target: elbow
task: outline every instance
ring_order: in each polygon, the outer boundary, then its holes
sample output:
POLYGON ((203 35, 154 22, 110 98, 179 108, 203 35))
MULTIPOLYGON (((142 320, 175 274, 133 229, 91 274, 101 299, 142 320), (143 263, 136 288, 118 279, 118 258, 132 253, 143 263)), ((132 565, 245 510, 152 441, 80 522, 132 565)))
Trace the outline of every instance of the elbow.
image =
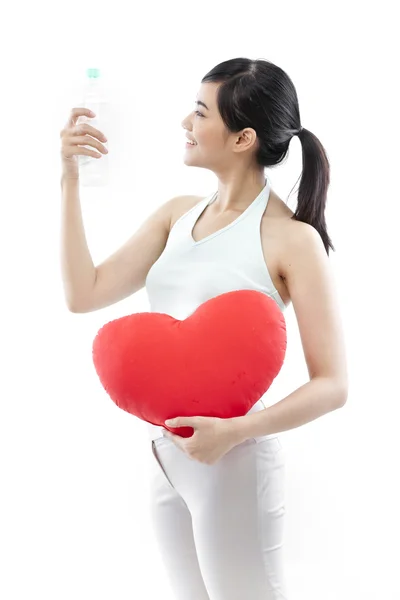
POLYGON ((66 304, 68 311, 75 314, 79 313, 83 312, 82 311, 77 304, 72 301, 67 301, 66 304))
POLYGON ((348 397, 348 386, 347 381, 344 385, 341 381, 338 385, 337 381, 335 384, 336 393, 335 391, 335 408, 342 408, 346 404, 348 397))
POLYGON ((346 404, 348 397, 348 384, 347 380, 339 379, 333 376, 322 376, 313 378, 313 379, 321 381, 321 394, 324 398, 328 412, 341 408, 346 404))

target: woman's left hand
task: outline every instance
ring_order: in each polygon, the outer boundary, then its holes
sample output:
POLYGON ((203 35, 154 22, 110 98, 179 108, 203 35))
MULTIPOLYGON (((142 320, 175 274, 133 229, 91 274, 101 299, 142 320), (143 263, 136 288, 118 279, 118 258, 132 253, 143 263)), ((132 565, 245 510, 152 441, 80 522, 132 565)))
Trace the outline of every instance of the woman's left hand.
POLYGON ((195 416, 191 417, 177 417, 171 420, 166 421, 165 424, 171 427, 189 426, 194 428, 194 433, 190 438, 185 438, 174 434, 164 428, 164 435, 173 442, 179 448, 185 452, 189 458, 210 465, 214 464, 228 452, 242 441, 234 424, 232 419, 225 419, 214 417, 195 416))

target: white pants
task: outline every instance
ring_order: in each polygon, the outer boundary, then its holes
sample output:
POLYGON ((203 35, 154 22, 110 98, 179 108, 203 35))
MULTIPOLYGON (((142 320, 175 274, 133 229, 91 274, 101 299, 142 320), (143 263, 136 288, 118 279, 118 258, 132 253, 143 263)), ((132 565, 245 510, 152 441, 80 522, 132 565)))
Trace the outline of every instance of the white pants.
POLYGON ((150 511, 156 537, 176 600, 287 600, 284 584, 283 564, 284 502, 284 453, 278 435, 249 439, 234 448, 212 466, 191 459, 170 440, 164 437, 149 441, 152 451, 150 481, 150 511))

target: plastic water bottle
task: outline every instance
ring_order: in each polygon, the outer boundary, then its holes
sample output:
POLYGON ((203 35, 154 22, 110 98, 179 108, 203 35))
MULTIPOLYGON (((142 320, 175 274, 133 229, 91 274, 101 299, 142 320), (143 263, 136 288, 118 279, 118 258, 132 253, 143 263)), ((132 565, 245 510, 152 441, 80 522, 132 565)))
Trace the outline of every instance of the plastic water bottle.
MULTIPOLYGON (((107 129, 109 113, 109 102, 100 78, 100 69, 89 68, 86 72, 87 77, 82 100, 80 106, 90 109, 96 115, 92 119, 85 116, 79 117, 77 124, 85 122, 98 129, 108 138, 107 129)), ((79 181, 84 186, 106 186, 109 182, 109 154, 102 154, 101 158, 95 158, 91 156, 82 155, 78 155, 79 171, 79 181)), ((82 147, 99 152, 92 146, 86 145, 82 147)), ((103 143, 106 147, 108 143, 103 143)))

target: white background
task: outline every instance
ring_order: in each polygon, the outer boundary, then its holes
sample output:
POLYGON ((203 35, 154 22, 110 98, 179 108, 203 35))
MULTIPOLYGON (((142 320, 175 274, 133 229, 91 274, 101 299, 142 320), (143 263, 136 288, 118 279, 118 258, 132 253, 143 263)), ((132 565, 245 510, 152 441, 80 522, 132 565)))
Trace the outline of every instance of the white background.
MULTIPOLYGON (((21 3, 1 11, 1 274, 0 555, 0 597, 7 600, 40 599, 75 600, 173 599, 148 517, 147 477, 150 446, 143 422, 116 407, 101 387, 91 360, 92 341, 99 328, 110 319, 149 309, 145 290, 109 308, 88 314, 71 314, 65 306, 60 269, 60 132, 77 100, 87 66, 100 68, 110 91, 114 117, 106 131, 114 179, 107 191, 82 189, 81 196, 86 234, 95 265, 119 247, 155 208, 173 196, 185 193, 207 195, 216 190, 217 180, 212 172, 183 165, 184 131, 180 122, 192 109, 202 76, 218 63, 234 57, 265 58, 282 67, 292 79, 298 92, 302 125, 318 136, 328 153, 332 168, 327 213, 328 229, 337 251, 331 253, 346 336, 351 389, 345 407, 298 429, 280 434, 286 455, 286 569, 289 600, 398 600, 399 517, 398 364, 399 195, 398 173, 399 155, 398 32, 394 16, 395 2, 381 1, 376 8, 365 2, 324 3, 178 2, 139 4, 116 2, 21 3)), ((286 310, 289 341, 285 365, 266 398, 272 405, 308 380, 293 309, 286 310)), ((267 173, 275 190, 294 210, 297 193, 290 193, 302 170, 300 140, 293 138, 287 163, 267 173)))

